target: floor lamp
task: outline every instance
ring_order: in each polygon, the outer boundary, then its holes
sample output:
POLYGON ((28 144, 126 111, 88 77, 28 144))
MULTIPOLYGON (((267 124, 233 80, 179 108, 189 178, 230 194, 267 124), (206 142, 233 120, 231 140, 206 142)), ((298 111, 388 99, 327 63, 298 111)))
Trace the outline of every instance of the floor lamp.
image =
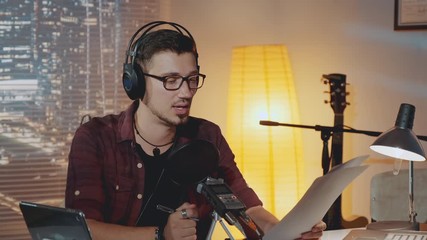
POLYGON ((370 229, 393 230, 406 229, 417 230, 419 229, 419 225, 416 220, 416 214, 414 204, 414 161, 425 161, 426 159, 423 148, 417 137, 412 130, 415 112, 415 108, 413 105, 402 103, 399 109, 399 112, 394 127, 383 133, 378 137, 370 147, 374 151, 384 155, 398 159, 409 161, 409 221, 381 221, 368 224, 367 228, 370 229))
POLYGON ((299 115, 297 99, 288 51, 285 45, 277 44, 270 45, 256 45, 233 47, 232 52, 231 74, 229 83, 227 111, 227 127, 226 138, 236 156, 237 164, 252 188, 257 189, 257 193, 263 200, 264 206, 277 215, 283 215, 291 209, 305 191, 304 176, 305 175, 302 146, 301 131, 294 129, 266 129, 258 125, 258 120, 263 118, 276 119, 283 121, 299 122, 299 115))

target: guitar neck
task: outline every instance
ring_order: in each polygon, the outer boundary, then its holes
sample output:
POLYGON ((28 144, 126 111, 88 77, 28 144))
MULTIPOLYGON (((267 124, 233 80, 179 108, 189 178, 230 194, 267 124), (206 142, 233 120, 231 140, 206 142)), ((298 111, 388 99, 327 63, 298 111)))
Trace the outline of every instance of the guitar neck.
MULTIPOLYGON (((334 132, 332 136, 331 159, 331 167, 333 167, 342 163, 343 147, 343 131, 337 131, 339 132, 334 132)), ((336 127, 343 128, 344 121, 344 117, 343 113, 335 113, 334 120, 334 127, 336 127)))
MULTIPOLYGON (((344 114, 342 113, 335 113, 334 118, 334 127, 338 127, 340 128, 344 126, 344 114)), ((342 132, 337 132, 342 134, 344 132, 340 131, 342 132)))

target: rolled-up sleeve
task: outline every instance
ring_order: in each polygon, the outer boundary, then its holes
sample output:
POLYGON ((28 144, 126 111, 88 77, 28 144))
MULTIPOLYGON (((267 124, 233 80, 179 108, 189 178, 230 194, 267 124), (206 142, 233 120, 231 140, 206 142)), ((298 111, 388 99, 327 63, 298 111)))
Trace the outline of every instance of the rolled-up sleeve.
POLYGON ((245 204, 247 208, 249 208, 262 205, 262 201, 259 198, 255 192, 247 183, 242 174, 238 168, 235 161, 235 157, 227 143, 223 137, 220 146, 221 151, 220 160, 220 167, 224 174, 225 181, 230 185, 230 187, 240 200, 245 204))
POLYGON ((208 137, 210 141, 214 142, 218 149, 220 154, 219 166, 220 170, 219 177, 223 178, 240 200, 245 204, 248 209, 255 206, 259 206, 263 204, 253 189, 248 185, 241 172, 238 168, 235 161, 235 156, 226 140, 222 134, 220 129, 217 125, 210 123, 205 123, 209 125, 199 132, 205 133, 208 137))

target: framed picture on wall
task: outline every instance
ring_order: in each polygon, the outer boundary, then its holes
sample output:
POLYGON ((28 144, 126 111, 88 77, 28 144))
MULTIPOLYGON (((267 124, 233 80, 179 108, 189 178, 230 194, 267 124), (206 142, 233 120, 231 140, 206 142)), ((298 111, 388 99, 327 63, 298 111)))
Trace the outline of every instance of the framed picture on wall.
POLYGON ((416 30, 427 29, 427 0, 395 0, 394 26, 394 30, 416 30))

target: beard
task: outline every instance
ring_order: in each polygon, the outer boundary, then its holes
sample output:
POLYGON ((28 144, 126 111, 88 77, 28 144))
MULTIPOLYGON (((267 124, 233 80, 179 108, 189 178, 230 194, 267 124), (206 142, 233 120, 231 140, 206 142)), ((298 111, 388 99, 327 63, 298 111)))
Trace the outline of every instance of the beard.
POLYGON ((151 102, 149 97, 142 101, 152 113, 155 116, 159 119, 164 122, 164 124, 170 127, 175 127, 184 124, 188 121, 189 117, 189 115, 182 116, 178 116, 176 115, 172 117, 168 117, 167 115, 162 112, 152 104, 152 100, 151 102))
POLYGON ((185 124, 188 120, 188 115, 183 117, 177 116, 173 118, 168 117, 163 114, 160 113, 155 111, 152 111, 159 119, 166 123, 166 125, 171 126, 176 126, 174 127, 185 124))

